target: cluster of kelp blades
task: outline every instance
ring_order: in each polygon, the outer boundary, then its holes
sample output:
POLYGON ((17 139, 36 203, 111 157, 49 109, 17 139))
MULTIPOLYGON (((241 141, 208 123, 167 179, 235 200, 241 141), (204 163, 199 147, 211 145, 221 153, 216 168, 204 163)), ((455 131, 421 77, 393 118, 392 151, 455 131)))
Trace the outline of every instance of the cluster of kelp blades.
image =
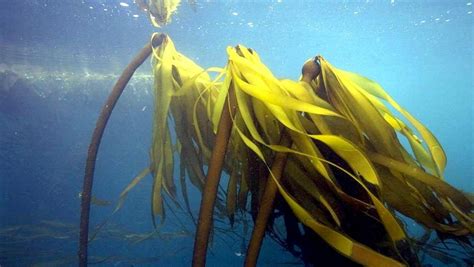
POLYGON ((335 68, 320 55, 311 62, 314 71, 309 76, 304 73, 301 81, 278 80, 260 60, 255 51, 241 46, 227 48, 228 62, 224 68, 203 69, 176 50, 170 38, 163 34, 154 34, 152 40, 155 108, 150 164, 121 194, 120 207, 128 192, 150 172, 153 178, 151 205, 153 222, 158 215, 164 221, 163 194, 179 205, 177 186, 178 181, 186 211, 193 217, 189 203, 186 179, 203 193, 196 235, 193 262, 195 266, 204 266, 209 236, 212 231, 212 215, 227 216, 232 225, 236 214, 251 212, 255 225, 246 255, 246 265, 251 266, 256 264, 265 229, 272 232, 274 219, 282 214, 285 218, 286 236, 280 239, 290 251, 298 238, 312 231, 318 239, 354 263, 371 266, 416 266, 420 264, 416 256, 417 248, 424 247, 409 238, 399 214, 409 217, 427 229, 434 230, 443 240, 451 238, 470 248, 470 237, 474 231, 473 203, 467 196, 444 181, 443 174, 446 163, 446 156, 441 146, 429 130, 409 113, 398 105, 378 84, 362 76, 335 68), (221 168, 228 175, 226 189, 218 190, 221 168), (175 177, 175 160, 179 157, 179 177, 175 177), (297 219, 292 225, 286 221, 290 213, 297 219), (408 142, 407 148, 401 144, 402 138, 408 142))
MULTIPOLYGON (((77 255, 73 252, 73 248, 78 237, 79 231, 76 224, 62 222, 55 220, 43 220, 35 224, 15 225, 0 228, 0 264, 7 266, 61 266, 77 264, 77 255)), ((155 231, 147 232, 137 232, 129 230, 117 224, 110 223, 102 229, 94 238, 95 242, 123 242, 131 246, 135 246, 145 241, 158 239, 162 242, 191 237, 193 233, 183 230, 160 232, 155 231)), ((106 256, 99 256, 95 255, 89 258, 89 265, 95 264, 100 265, 106 264, 112 265, 118 262, 133 265, 158 263, 162 262, 175 254, 180 253, 181 249, 168 251, 166 255, 147 257, 140 256, 132 257, 109 252, 106 256)))

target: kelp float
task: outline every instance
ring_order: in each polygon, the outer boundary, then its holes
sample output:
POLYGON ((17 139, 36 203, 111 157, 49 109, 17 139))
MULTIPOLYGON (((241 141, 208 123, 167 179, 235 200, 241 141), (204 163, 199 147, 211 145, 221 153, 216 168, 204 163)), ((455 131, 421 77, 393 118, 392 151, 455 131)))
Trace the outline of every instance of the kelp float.
POLYGON ((446 156, 439 142, 427 128, 396 102, 375 82, 357 74, 336 68, 319 55, 305 63, 300 81, 278 80, 261 61, 254 50, 241 46, 227 48, 228 62, 224 68, 202 68, 177 51, 168 35, 154 34, 151 41, 131 63, 117 83, 101 114, 89 149, 82 202, 80 262, 83 267, 87 264, 88 217, 95 157, 108 116, 134 70, 152 53, 153 61, 155 109, 149 167, 133 180, 120 196, 119 209, 128 192, 149 173, 153 178, 151 204, 153 223, 156 217, 165 220, 164 197, 179 203, 178 187, 181 191, 184 207, 192 216, 187 193, 186 179, 202 193, 202 197, 195 239, 193 266, 204 266, 209 238, 212 232, 214 215, 227 216, 231 225, 237 222, 236 215, 250 213, 255 221, 245 260, 245 266, 255 266, 266 231, 289 251, 311 264, 331 260, 335 265, 400 266, 420 266, 416 253, 421 245, 409 237, 400 215, 410 218, 429 230, 434 230, 441 240, 452 239, 469 247, 474 228, 473 203, 461 192, 444 181, 443 172, 446 165, 446 156), (283 219, 284 235, 275 231, 278 218, 283 219), (228 178, 223 190, 218 190, 223 171, 228 178), (404 138, 410 146, 400 144, 404 138), (173 160, 179 156, 179 167, 173 160))

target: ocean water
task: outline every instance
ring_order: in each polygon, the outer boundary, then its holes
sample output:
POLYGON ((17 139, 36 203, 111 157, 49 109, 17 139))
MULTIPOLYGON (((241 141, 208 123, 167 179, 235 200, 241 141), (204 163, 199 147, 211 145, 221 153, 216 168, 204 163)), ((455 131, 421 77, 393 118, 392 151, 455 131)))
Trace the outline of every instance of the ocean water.
MULTIPOLYGON (((380 83, 390 95, 422 122, 435 134, 447 153, 448 161, 445 177, 449 183, 467 192, 474 192, 474 80, 473 5, 471 0, 400 1, 396 0, 331 1, 287 0, 206 1, 197 0, 195 5, 183 2, 169 25, 159 29, 152 27, 148 19, 131 0, 0 0, 0 266, 76 266, 77 239, 83 174, 88 145, 99 111, 118 75, 135 53, 149 41, 153 32, 167 32, 179 51, 204 67, 224 66, 226 62, 226 47, 242 44, 258 52, 262 60, 278 78, 299 79, 302 64, 309 58, 322 55, 335 66, 362 74, 380 83)), ((89 248, 90 260, 100 266, 190 266, 195 226, 182 213, 170 214, 161 228, 162 236, 139 242, 139 235, 153 230, 150 214, 150 197, 151 179, 147 178, 133 189, 124 205, 89 248)), ((153 110, 151 67, 148 60, 134 76, 116 107, 104 135, 97 161, 93 193, 97 198, 114 202, 131 179, 147 166, 153 110)), ((208 266, 242 266, 245 241, 242 226, 231 230, 223 224, 223 229, 233 234, 216 234, 208 256, 208 266)), ((265 239, 259 262, 260 266, 302 266, 301 262, 270 239, 265 239)), ((111 214, 114 205, 92 207, 91 223, 94 227, 111 214)), ((191 206, 197 214, 200 199, 196 192, 192 192, 191 206)), ((428 257, 424 263, 439 267, 447 264, 428 257)))

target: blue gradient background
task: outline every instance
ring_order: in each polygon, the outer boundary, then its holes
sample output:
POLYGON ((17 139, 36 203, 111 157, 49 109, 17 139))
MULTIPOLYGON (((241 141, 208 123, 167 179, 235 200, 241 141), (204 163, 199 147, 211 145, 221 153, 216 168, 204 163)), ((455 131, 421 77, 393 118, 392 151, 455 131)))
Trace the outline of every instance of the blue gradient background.
MULTIPOLYGON (((473 192, 474 113, 473 82, 473 7, 470 1, 449 0, 429 1, 328 1, 199 1, 195 12, 185 1, 169 26, 155 30, 144 15, 128 0, 130 7, 124 7, 114 0, 0 0, 0 66, 7 68, 17 65, 34 66, 44 72, 68 70, 85 76, 72 86, 76 89, 65 97, 27 101, 20 110, 9 109, 0 113, 0 228, 17 224, 33 224, 45 219, 79 223, 79 197, 88 142, 101 106, 114 81, 110 79, 98 84, 87 81, 87 73, 119 73, 135 53, 147 42, 154 31, 162 31, 170 35, 178 50, 204 67, 223 66, 226 62, 226 46, 240 44, 254 49, 277 77, 298 79, 303 61, 320 53, 336 67, 362 74, 380 83, 395 100, 420 120, 437 136, 449 157, 445 177, 448 182, 465 191, 473 192)), ((152 101, 148 85, 126 90, 111 118, 101 146, 96 171, 94 195, 114 201, 135 174, 147 165, 151 132, 152 101)), ((137 266, 188 266, 191 258, 193 236, 164 241, 151 240, 135 246, 104 240, 91 244, 90 255, 120 254, 135 257, 161 256, 155 264, 142 263, 137 266)), ((132 191, 122 211, 113 218, 115 222, 137 231, 150 231, 149 201, 151 180, 147 179, 132 191)), ((228 245, 217 237, 208 260, 210 266, 241 266, 242 258, 234 254, 240 250, 240 240, 228 245)), ((264 245, 260 262, 264 266, 274 266, 295 260, 269 239, 264 245)), ((93 207, 92 222, 97 223, 111 212, 111 208, 93 207)), ((62 83, 47 80, 37 85, 37 90, 61 90, 62 83)), ((60 246, 65 254, 74 256, 76 245, 74 240, 60 246)), ((180 229, 174 218, 169 216, 163 227, 168 230, 180 229)), ((25 251, 56 245, 45 241, 24 247, 25 251)), ((110 266, 131 266, 124 260, 118 260, 110 266)), ((138 71, 145 74, 151 70, 148 63, 138 71)), ((200 199, 196 197, 191 200, 196 212, 200 199)), ((184 220, 189 230, 194 231, 193 226, 184 220)))

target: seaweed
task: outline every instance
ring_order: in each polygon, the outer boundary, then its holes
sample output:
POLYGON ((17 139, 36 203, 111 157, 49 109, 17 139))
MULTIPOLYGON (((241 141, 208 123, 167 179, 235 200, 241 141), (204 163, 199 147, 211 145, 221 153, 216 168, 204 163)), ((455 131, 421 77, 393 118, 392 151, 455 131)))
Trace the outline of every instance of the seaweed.
MULTIPOLYGON (((392 99, 379 84, 363 76, 336 68, 320 55, 306 62, 301 81, 281 80, 276 78, 262 62, 255 51, 241 45, 227 48, 228 62, 225 67, 204 69, 177 51, 168 35, 153 34, 152 45, 155 106, 149 167, 121 193, 120 206, 129 191, 149 171, 153 179, 151 203, 151 216, 156 229, 156 219, 165 220, 164 195, 168 197, 180 209, 176 182, 180 183, 186 211, 194 219, 189 206, 185 178, 202 193, 202 198, 195 239, 193 266, 205 266, 207 245, 212 239, 214 217, 227 217, 231 226, 246 222, 238 218, 239 214, 251 214, 255 224, 246 255, 246 266, 253 266, 257 263, 261 242, 266 232, 289 251, 311 265, 327 260, 371 266, 420 266, 418 256, 421 245, 413 242, 403 224, 401 214, 436 232, 439 238, 449 238, 467 244, 474 230, 473 204, 464 193, 449 185, 443 177, 447 157, 436 137, 419 121, 392 99), (175 158, 179 158, 180 177, 174 177, 175 158), (228 176, 227 186, 220 187, 222 172, 228 176), (316 248, 316 256, 308 254, 308 248, 316 248), (402 146, 401 137, 408 141, 409 147, 402 146), (281 217, 285 220, 283 226, 276 221, 281 217)), ((431 255, 442 259, 438 250, 431 250, 431 255)))

